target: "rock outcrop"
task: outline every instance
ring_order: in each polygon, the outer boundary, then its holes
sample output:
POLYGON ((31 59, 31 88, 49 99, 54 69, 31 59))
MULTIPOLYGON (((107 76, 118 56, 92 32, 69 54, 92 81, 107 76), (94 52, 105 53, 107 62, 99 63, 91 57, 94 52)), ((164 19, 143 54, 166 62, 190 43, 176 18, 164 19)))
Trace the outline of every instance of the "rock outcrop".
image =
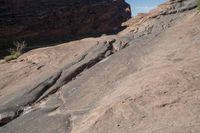
POLYGON ((144 16, 140 14, 137 18, 141 17, 140 22, 133 19, 126 23, 131 25, 125 30, 117 35, 108 36, 104 36, 97 38, 88 38, 55 46, 37 49, 30 51, 26 53, 16 60, 6 63, 0 63, 0 132, 5 133, 107 133, 177 133, 181 132, 186 133, 200 133, 200 128, 199 113, 200 107, 199 101, 200 91, 200 23, 200 14, 196 8, 196 1, 188 0, 174 0, 171 4, 169 3, 162 10, 154 9, 158 14, 151 18, 152 12, 144 16), (169 12, 163 14, 162 11, 169 12))
POLYGON ((28 40, 29 39, 37 41, 37 40, 48 39, 67 38, 71 38, 81 36, 95 36, 104 33, 112 33, 117 31, 121 29, 121 23, 127 20, 131 17, 130 6, 123 0, 0 0, 0 40, 4 41, 16 39, 28 40))
MULTIPOLYGON (((138 28, 145 24, 145 25, 149 25, 148 23, 152 21, 151 20, 155 21, 157 17, 159 20, 159 17, 163 15, 178 14, 178 13, 190 10, 196 7, 197 7, 197 1, 195 0, 170 0, 160 5, 156 8, 152 10, 148 13, 139 13, 137 16, 130 19, 121 25, 127 27, 129 27, 119 34, 125 34, 130 32, 134 32, 134 33, 138 32, 138 28)), ((169 22, 164 22, 167 23, 169 22)), ((144 25, 143 27, 145 27, 144 25)), ((141 33, 140 31, 139 33, 141 33)))

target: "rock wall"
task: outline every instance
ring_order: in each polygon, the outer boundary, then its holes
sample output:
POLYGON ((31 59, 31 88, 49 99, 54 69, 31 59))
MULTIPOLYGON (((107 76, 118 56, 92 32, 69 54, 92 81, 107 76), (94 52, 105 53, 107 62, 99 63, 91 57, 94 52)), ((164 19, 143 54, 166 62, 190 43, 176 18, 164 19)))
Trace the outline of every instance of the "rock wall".
POLYGON ((96 35, 104 33, 110 33, 119 30, 121 26, 121 23, 125 21, 131 17, 130 6, 123 0, 0 0, 0 38, 7 39, 13 38, 18 39, 32 38, 36 38, 63 36, 69 37, 74 36, 96 35))

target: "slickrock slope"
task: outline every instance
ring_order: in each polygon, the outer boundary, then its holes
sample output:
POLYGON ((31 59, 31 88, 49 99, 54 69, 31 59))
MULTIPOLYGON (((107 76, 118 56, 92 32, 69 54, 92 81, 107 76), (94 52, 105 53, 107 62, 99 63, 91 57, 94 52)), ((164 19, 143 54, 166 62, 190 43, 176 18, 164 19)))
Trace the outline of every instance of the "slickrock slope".
POLYGON ((80 36, 91 35, 95 36, 101 33, 110 33, 118 31, 121 27, 121 23, 127 21, 131 17, 130 6, 123 0, 0 0, 0 41, 13 40, 20 40, 18 39, 27 40, 31 39, 35 40, 47 38, 52 40, 61 37, 67 38, 80 36))
POLYGON ((200 127, 200 49, 200 14, 196 8, 196 1, 188 0, 175 0, 171 3, 165 3, 174 8, 164 8, 168 13, 162 13, 146 20, 135 27, 135 20, 130 20, 130 27, 117 35, 111 36, 103 36, 99 38, 89 38, 60 45, 51 47, 33 50, 25 54, 15 61, 0 64, 0 124, 1 122, 0 132, 5 133, 111 133, 200 133, 200 127), (139 29, 136 32, 131 31, 135 28, 139 29), (184 6, 185 10, 181 10, 184 6))

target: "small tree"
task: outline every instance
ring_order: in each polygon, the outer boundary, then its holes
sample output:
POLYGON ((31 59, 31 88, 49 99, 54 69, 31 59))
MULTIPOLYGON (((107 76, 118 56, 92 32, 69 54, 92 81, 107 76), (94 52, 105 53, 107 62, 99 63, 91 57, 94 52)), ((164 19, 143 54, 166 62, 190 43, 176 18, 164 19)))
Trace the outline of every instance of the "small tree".
POLYGON ((13 60, 18 58, 18 57, 22 55, 24 48, 28 45, 24 42, 26 41, 20 42, 16 41, 18 42, 14 42, 15 49, 10 49, 9 51, 10 55, 5 57, 4 60, 7 61, 13 60))

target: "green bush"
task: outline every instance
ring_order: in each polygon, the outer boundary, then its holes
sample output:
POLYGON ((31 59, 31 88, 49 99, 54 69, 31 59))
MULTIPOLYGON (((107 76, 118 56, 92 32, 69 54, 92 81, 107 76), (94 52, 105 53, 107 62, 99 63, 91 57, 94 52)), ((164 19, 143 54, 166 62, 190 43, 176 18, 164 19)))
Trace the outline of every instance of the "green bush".
POLYGON ((197 0, 198 10, 200 10, 200 0, 197 0))
POLYGON ((16 59, 20 56, 22 55, 20 54, 22 54, 24 49, 26 46, 26 45, 25 41, 21 42, 14 42, 15 49, 10 49, 9 52, 11 54, 5 57, 4 58, 4 59, 6 62, 16 59))

